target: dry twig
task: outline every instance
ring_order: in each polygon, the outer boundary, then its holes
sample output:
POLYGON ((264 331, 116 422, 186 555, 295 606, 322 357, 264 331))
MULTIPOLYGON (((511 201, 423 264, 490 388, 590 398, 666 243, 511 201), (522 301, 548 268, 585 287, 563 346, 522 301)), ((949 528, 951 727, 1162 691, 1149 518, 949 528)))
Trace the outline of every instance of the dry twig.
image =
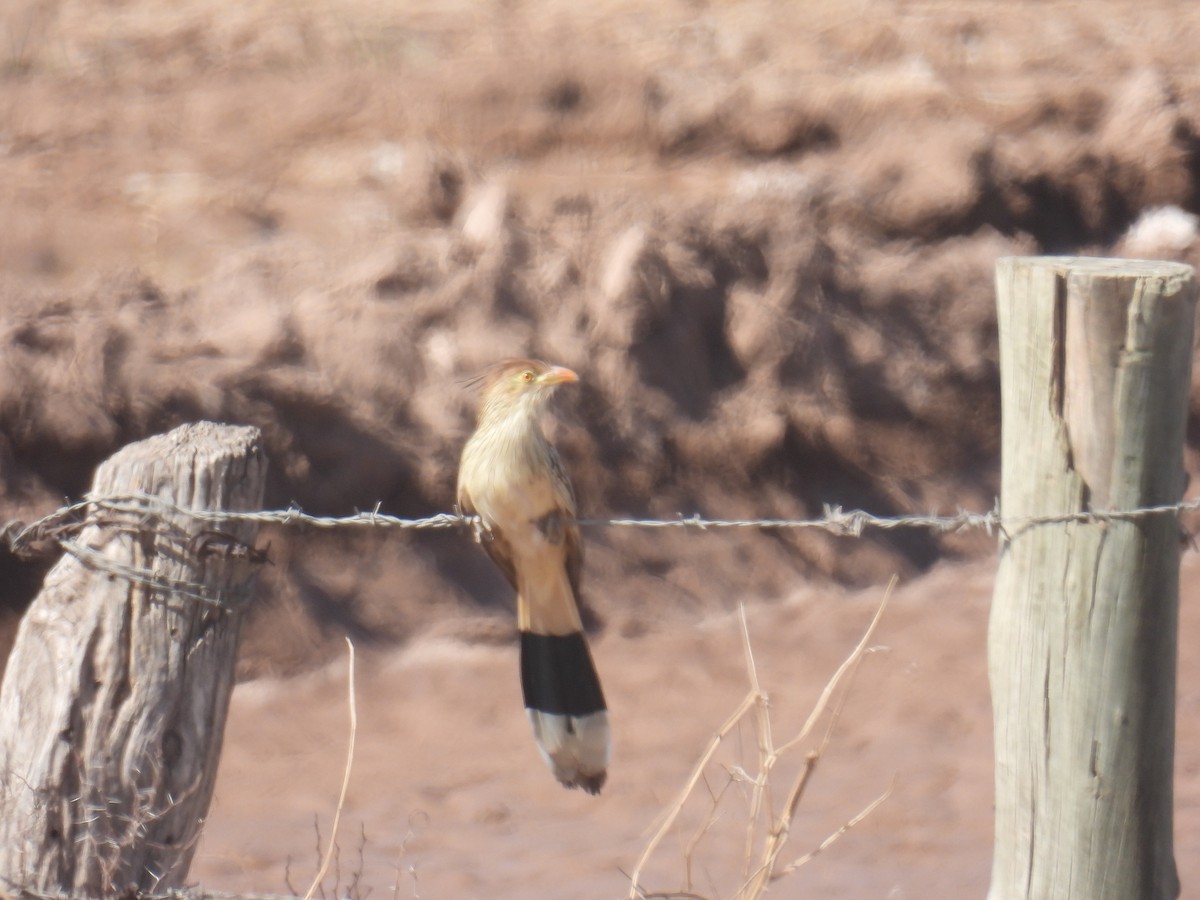
POLYGON ((348 665, 349 672, 348 691, 350 727, 347 756, 339 798, 334 817, 329 843, 320 867, 303 900, 311 900, 327 873, 335 850, 337 835, 348 789, 354 757, 357 726, 355 687, 355 654, 353 642, 347 636, 346 641, 349 650, 348 665))

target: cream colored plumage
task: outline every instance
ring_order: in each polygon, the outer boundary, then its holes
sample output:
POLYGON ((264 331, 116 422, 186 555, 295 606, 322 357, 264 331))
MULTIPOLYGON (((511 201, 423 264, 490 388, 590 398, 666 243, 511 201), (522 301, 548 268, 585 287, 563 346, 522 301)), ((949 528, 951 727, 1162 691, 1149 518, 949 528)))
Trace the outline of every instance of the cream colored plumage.
POLYGON ((559 782, 597 794, 604 782, 611 748, 605 701, 583 633, 579 609, 579 586, 583 553, 573 491, 555 450, 542 431, 540 419, 555 387, 578 379, 570 370, 533 360, 507 360, 485 374, 477 428, 464 447, 459 471, 458 500, 462 513, 479 515, 478 540, 517 591, 517 616, 521 639, 521 675, 526 707, 537 743, 559 782))

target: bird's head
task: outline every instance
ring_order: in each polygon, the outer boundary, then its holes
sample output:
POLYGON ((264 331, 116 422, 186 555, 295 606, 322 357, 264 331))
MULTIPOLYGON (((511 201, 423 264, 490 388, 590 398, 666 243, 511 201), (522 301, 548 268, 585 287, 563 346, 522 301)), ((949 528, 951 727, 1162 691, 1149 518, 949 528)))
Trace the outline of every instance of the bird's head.
POLYGON ((576 373, 564 367, 552 365, 540 360, 518 359, 509 359, 495 365, 478 378, 483 387, 480 415, 481 420, 490 413, 506 414, 518 407, 534 412, 542 408, 559 384, 578 382, 576 373))

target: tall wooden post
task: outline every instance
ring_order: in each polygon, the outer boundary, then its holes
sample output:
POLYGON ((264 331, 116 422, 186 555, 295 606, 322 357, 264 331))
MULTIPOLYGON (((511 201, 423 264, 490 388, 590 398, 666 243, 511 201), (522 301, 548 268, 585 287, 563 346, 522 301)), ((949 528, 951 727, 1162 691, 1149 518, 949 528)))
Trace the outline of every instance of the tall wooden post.
MULTIPOLYGON (((0 689, 0 885, 42 893, 101 898, 182 887, 210 801, 223 734, 241 620, 252 574, 253 523, 200 521, 152 501, 123 511, 95 505, 71 552, 56 564, 23 620, 0 689)), ((144 495, 187 508, 210 510, 260 509, 266 466, 257 429, 199 423, 128 446, 98 468, 90 498, 144 495)))
MULTIPOLYGON (((1173 855, 1172 812, 1176 651, 1180 533, 1175 516, 1161 515, 1130 521, 1095 521, 1005 528, 989 629, 989 669, 994 708, 996 767, 995 845, 990 900, 1167 900, 1180 892, 1173 855)), ((1001 510, 1005 519, 1178 503, 1185 487, 1182 454, 1190 381, 1195 290, 1191 267, 1175 263, 1065 258, 1008 258, 997 263, 1003 420, 1001 510)))

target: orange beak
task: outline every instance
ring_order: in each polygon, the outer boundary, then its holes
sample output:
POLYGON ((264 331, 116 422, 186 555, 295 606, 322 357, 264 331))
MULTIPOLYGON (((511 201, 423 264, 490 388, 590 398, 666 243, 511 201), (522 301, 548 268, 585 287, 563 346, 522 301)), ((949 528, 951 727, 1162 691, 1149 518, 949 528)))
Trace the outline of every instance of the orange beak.
POLYGON ((565 383, 574 383, 579 381, 578 375, 573 371, 567 368, 559 366, 553 366, 539 377, 539 381, 544 384, 549 385, 555 385, 565 383))

